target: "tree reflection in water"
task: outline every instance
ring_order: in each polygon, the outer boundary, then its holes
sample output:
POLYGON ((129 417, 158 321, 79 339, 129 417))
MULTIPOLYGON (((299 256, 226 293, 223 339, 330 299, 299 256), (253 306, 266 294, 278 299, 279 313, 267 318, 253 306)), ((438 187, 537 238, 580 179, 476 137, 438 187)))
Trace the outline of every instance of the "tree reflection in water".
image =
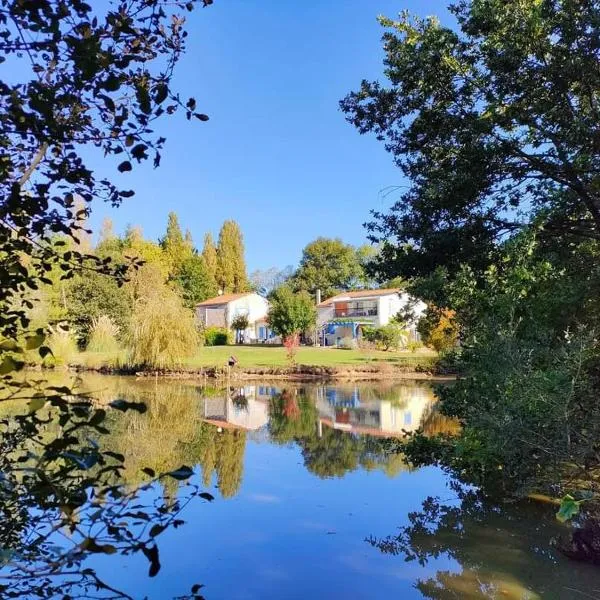
MULTIPOLYGON (((87 559, 92 554, 127 556, 140 552, 148 559, 150 576, 161 569, 157 542, 165 529, 182 525, 185 505, 194 498, 213 499, 203 488, 217 484, 222 498, 231 498, 239 492, 243 476, 244 455, 248 429, 261 428, 275 444, 294 444, 300 449, 306 468, 320 478, 341 477, 352 470, 379 470, 392 477, 407 468, 400 446, 392 446, 383 438, 336 429, 325 423, 317 405, 315 386, 287 388, 276 393, 273 388, 260 401, 252 400, 247 390, 209 390, 191 383, 87 375, 76 396, 65 393, 63 376, 54 383, 58 388, 56 406, 29 404, 37 409, 18 418, 7 401, 1 404, 4 420, 1 457, 4 477, 1 489, 4 521, 0 529, 1 588, 3 597, 130 597, 97 578, 87 559), (215 405, 225 405, 232 422, 206 419, 207 396, 211 392, 215 405), (202 487, 194 482, 192 469, 181 465, 200 466, 202 487), (58 404, 58 396, 69 396, 68 404, 58 404), (238 411, 252 411, 256 412, 243 419, 238 411), (20 465, 26 469, 18 473, 13 466, 20 465)), ((362 391, 369 412, 380 402, 389 408, 391 402, 405 410, 407 400, 391 387, 380 392, 369 387, 362 391)), ((419 397, 419 406, 427 406, 426 397, 419 397)), ((199 597, 196 588, 189 597, 199 597)))
MULTIPOLYGON (((93 554, 125 556, 141 553, 149 562, 149 576, 155 576, 161 568, 157 539, 164 530, 182 525, 181 515, 187 504, 197 496, 211 501, 213 497, 189 480, 194 470, 181 464, 174 469, 155 473, 151 467, 144 467, 146 483, 131 485, 122 476, 125 457, 115 450, 114 440, 107 427, 120 421, 114 414, 145 415, 147 404, 112 394, 106 398, 94 397, 64 386, 53 386, 43 381, 18 380, 12 383, 5 378, 0 415, 1 450, 0 455, 0 509, 3 518, 0 527, 0 592, 2 597, 51 598, 132 598, 98 576, 87 560, 93 554), (171 480, 182 486, 178 494, 165 499, 155 498, 154 485, 171 480)), ((189 597, 198 597, 199 586, 195 586, 189 597)))
POLYGON ((569 562, 553 549, 550 542, 565 532, 565 528, 556 521, 553 508, 548 509, 532 501, 509 505, 498 505, 485 500, 477 492, 463 488, 460 484, 454 483, 450 485, 457 494, 457 501, 452 504, 430 497, 423 503, 422 510, 409 514, 409 525, 401 528, 398 534, 380 539, 372 537, 366 541, 384 553, 403 556, 406 561, 417 561, 423 566, 433 559, 448 557, 457 562, 459 569, 439 570, 434 577, 418 580, 415 585, 425 598, 439 600, 462 599, 469 600, 494 599, 521 600, 589 598, 598 598, 600 593, 597 574, 586 566, 569 562))

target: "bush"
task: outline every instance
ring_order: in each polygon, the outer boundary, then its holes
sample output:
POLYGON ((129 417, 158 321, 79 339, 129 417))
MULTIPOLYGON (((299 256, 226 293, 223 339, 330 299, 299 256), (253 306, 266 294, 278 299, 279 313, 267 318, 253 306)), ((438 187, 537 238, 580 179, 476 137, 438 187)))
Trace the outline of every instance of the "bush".
POLYGON ((423 346, 422 342, 414 340, 410 340, 406 345, 406 347, 410 352, 414 353, 419 349, 423 347, 423 346))
POLYGON ((364 327, 362 330, 363 339, 367 342, 374 344, 380 349, 386 350, 394 349, 398 349, 407 343, 407 332, 400 325, 393 323, 378 328, 370 327, 364 327))
POLYGON ((87 348, 88 352, 107 353, 113 353, 119 350, 119 345, 117 338, 119 331, 119 327, 114 323, 110 317, 103 315, 93 320, 90 331, 89 342, 87 348))
POLYGON ((53 353, 44 360, 45 366, 69 366, 73 361, 78 353, 77 340, 71 331, 61 328, 57 328, 51 334, 48 340, 48 345, 53 353))
POLYGON ((419 322, 418 329, 421 334, 426 345, 430 346, 440 353, 451 349, 457 346, 459 338, 459 327, 455 317, 455 311, 448 309, 442 309, 432 306, 428 308, 426 315, 419 322))
POLYGON ((204 330, 204 344, 207 346, 224 346, 233 343, 232 334, 228 329, 220 327, 209 327, 204 330))
POLYGON ((341 339, 339 346, 342 349, 348 349, 348 350, 356 348, 357 344, 355 339, 351 337, 345 337, 341 339))

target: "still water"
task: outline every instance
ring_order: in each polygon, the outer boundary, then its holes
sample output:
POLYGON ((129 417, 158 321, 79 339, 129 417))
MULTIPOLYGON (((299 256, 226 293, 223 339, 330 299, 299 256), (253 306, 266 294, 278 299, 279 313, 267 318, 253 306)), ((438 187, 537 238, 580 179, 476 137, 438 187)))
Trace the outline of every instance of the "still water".
MULTIPOLYGON (((411 560, 397 546, 367 542, 395 535, 428 497, 438 497, 450 506, 459 507, 448 475, 436 468, 411 469, 398 451, 390 452, 388 440, 420 427, 430 434, 456 427, 436 413, 433 389, 424 382, 340 385, 263 383, 220 389, 184 381, 161 381, 86 375, 78 383, 80 390, 91 393, 100 405, 119 398, 147 403, 147 413, 111 414, 105 445, 125 456, 124 482, 130 487, 144 482, 144 466, 161 473, 186 465, 194 466, 194 479, 216 498, 211 503, 196 498, 183 512, 184 525, 160 536, 161 571, 151 580, 144 556, 94 558, 93 566, 110 583, 137 598, 168 599, 187 592, 194 583, 203 583, 202 593, 206 599, 318 598, 553 599, 600 598, 600 570, 567 561, 550 548, 550 539, 564 532, 548 508, 531 504, 449 511, 437 531, 421 531, 409 540, 411 560)), ((158 496, 178 493, 179 482, 171 480, 151 491, 158 496)))

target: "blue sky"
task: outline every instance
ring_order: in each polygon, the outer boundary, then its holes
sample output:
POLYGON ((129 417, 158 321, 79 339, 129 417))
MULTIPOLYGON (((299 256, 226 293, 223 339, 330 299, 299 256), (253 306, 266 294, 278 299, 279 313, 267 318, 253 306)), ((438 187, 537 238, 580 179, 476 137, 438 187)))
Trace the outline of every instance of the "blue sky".
POLYGON ((278 0, 216 0, 212 7, 195 11, 190 15, 188 51, 177 69, 176 84, 184 97, 195 96, 200 111, 210 115, 208 123, 187 122, 182 114, 163 121, 157 129, 168 139, 160 169, 153 170, 149 164, 119 177, 119 182, 136 190, 136 196, 117 209, 96 204, 91 223, 96 231, 104 216, 110 216, 119 232, 129 223, 140 225, 148 238, 157 238, 164 232, 168 211, 176 211, 183 226, 190 229, 198 246, 207 230, 217 234, 222 221, 229 218, 238 220, 244 233, 249 270, 297 263, 305 244, 319 235, 338 236, 355 245, 366 241, 362 225, 369 217, 369 209, 385 207, 391 201, 382 199, 379 192, 387 186, 403 184, 402 176, 383 147, 373 136, 360 136, 339 111, 338 101, 349 91, 357 88, 362 78, 379 79, 382 71, 381 29, 376 20, 377 15, 395 16, 404 8, 422 16, 436 14, 445 22, 449 21, 444 2, 409 0, 322 0, 318 2, 297 2, 278 0))

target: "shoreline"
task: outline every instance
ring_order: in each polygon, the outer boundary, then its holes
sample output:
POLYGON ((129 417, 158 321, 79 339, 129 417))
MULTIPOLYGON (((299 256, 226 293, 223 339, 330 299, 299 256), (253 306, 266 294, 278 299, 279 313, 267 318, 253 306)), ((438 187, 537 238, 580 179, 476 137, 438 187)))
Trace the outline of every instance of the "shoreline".
POLYGON ((313 381, 373 381, 414 380, 447 382, 457 380, 458 374, 438 374, 430 370, 411 367, 361 368, 340 366, 326 367, 307 365, 297 365, 293 367, 235 367, 230 370, 220 367, 207 367, 193 370, 185 369, 168 369, 150 370, 101 366, 102 367, 92 367, 84 365, 71 365, 66 370, 78 372, 91 372, 108 375, 119 376, 133 376, 139 378, 183 379, 202 379, 239 381, 262 380, 313 381))

